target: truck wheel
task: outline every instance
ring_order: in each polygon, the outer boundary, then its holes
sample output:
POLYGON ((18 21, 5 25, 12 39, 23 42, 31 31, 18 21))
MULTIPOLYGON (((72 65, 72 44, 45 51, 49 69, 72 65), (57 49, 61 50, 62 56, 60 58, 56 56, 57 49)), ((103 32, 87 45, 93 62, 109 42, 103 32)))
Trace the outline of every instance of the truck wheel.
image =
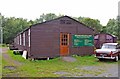
POLYGON ((115 60, 117 63, 118 60, 118 56, 115 56, 115 60))

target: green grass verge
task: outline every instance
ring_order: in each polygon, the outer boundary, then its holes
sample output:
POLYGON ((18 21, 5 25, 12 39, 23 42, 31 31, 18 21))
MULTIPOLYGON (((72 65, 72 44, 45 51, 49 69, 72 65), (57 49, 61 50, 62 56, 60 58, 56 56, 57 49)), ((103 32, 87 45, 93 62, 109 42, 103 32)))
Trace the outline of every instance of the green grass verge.
POLYGON ((2 54, 0 54, 0 79, 1 79, 2 75, 2 54))
POLYGON ((120 44, 120 40, 116 41, 120 44))
MULTIPOLYGON (((15 60, 20 62, 21 63, 23 64, 15 69, 16 70, 3 69, 3 73, 4 75, 9 74, 15 76, 15 74, 21 77, 52 77, 67 76, 73 76, 73 74, 77 75, 78 76, 82 76, 84 74, 89 74, 98 75, 102 73, 103 72, 105 71, 101 70, 97 71, 92 71, 80 69, 77 69, 77 67, 92 66, 99 66, 99 65, 107 63, 110 64, 117 63, 115 62, 99 62, 98 59, 97 59, 92 56, 83 56, 85 57, 77 56, 72 56, 78 60, 74 62, 67 62, 62 60, 61 57, 56 58, 48 60, 37 60, 33 61, 25 60, 25 59, 20 56, 22 55, 15 55, 12 53, 14 52, 9 50, 7 53, 15 60), (61 72, 59 71, 66 72, 69 74, 53 74, 56 72, 61 72)), ((8 61, 7 63, 4 59, 2 60, 3 66, 3 67, 7 65, 11 65, 8 61)))
POLYGON ((5 44, 0 44, 0 47, 7 47, 7 45, 5 44))

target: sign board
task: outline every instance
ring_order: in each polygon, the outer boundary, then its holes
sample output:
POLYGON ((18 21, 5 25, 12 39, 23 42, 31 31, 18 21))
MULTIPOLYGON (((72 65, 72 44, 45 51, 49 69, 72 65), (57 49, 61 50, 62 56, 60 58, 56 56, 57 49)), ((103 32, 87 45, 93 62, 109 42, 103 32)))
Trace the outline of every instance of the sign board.
POLYGON ((94 37, 91 35, 72 35, 73 46, 77 47, 84 46, 94 46, 94 37))

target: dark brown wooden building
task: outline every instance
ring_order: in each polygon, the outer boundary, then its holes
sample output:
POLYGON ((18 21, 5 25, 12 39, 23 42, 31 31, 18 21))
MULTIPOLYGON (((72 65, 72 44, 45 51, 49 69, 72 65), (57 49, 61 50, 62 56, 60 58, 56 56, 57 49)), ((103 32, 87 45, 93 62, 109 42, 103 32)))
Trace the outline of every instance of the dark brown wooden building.
POLYGON ((20 33, 15 37, 14 42, 15 47, 19 49, 20 50, 26 50, 28 54, 28 57, 33 58, 43 58, 61 56, 74 55, 74 54, 83 56, 86 55, 91 55, 93 53, 94 49, 93 43, 94 39, 93 37, 94 33, 94 30, 91 28, 83 24, 68 16, 64 16, 48 21, 44 21, 46 22, 36 24, 31 26, 20 33))
POLYGON ((106 33, 98 33, 100 34, 96 34, 94 37, 94 44, 96 48, 101 48, 102 44, 105 43, 116 43, 117 41, 117 37, 113 35, 106 33))

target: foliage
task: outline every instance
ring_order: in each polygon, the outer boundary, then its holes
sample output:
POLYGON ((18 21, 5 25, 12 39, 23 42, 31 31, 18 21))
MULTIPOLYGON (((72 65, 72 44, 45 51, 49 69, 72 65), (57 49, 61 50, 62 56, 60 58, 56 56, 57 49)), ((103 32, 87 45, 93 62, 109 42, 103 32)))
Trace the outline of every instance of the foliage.
POLYGON ((116 42, 120 44, 120 40, 119 40, 116 42))
POLYGON ((5 44, 0 44, 0 47, 7 47, 7 45, 5 44))
POLYGON ((106 34, 107 33, 114 35, 118 37, 119 40, 120 38, 120 19, 119 21, 120 17, 119 16, 115 19, 109 19, 109 20, 106 26, 105 27, 106 34))
POLYGON ((118 36, 119 41, 120 39, 120 15, 119 17, 118 15, 117 20, 116 27, 117 25, 116 32, 117 32, 116 36, 118 36))
POLYGON ((109 19, 109 20, 106 27, 106 31, 107 33, 116 35, 116 20, 114 19, 109 19))
POLYGON ((2 22, 3 32, 3 41, 4 43, 8 43, 12 42, 14 37, 20 32, 24 30, 22 29, 24 29, 31 25, 32 24, 25 19, 21 18, 9 17, 11 18, 3 18, 2 22))
POLYGON ((41 14, 39 18, 34 21, 37 23, 39 23, 50 20, 57 18, 57 15, 53 14, 55 13, 51 13, 45 14, 43 12, 42 16, 41 14))
MULTIPOLYGON (((0 14, 0 24, 2 21, 3 32, 3 36, 4 40, 3 41, 4 43, 8 43, 12 42, 14 37, 20 32, 24 30, 24 29, 29 27, 29 26, 34 24, 39 23, 53 19, 58 18, 56 17, 64 16, 60 14, 59 16, 58 14, 58 16, 53 13, 44 14, 44 12, 41 16, 40 14, 40 17, 33 21, 33 20, 28 21, 27 19, 19 18, 11 17, 7 18, 9 17, 5 17, 0 14)), ((108 25, 104 26, 101 25, 99 20, 97 19, 92 19, 88 17, 83 17, 79 16, 81 17, 72 17, 75 19, 81 22, 89 27, 93 28, 94 30, 95 28, 95 32, 99 33, 103 32, 101 33, 107 33, 112 34, 116 36, 120 39, 120 30, 119 32, 120 28, 120 18, 118 15, 117 19, 110 19, 107 24, 108 25)))
POLYGON ((94 29, 95 29, 95 31, 99 32, 101 30, 102 26, 100 23, 101 22, 97 19, 93 19, 86 17, 80 17, 76 18, 79 19, 77 20, 88 26, 94 29))

